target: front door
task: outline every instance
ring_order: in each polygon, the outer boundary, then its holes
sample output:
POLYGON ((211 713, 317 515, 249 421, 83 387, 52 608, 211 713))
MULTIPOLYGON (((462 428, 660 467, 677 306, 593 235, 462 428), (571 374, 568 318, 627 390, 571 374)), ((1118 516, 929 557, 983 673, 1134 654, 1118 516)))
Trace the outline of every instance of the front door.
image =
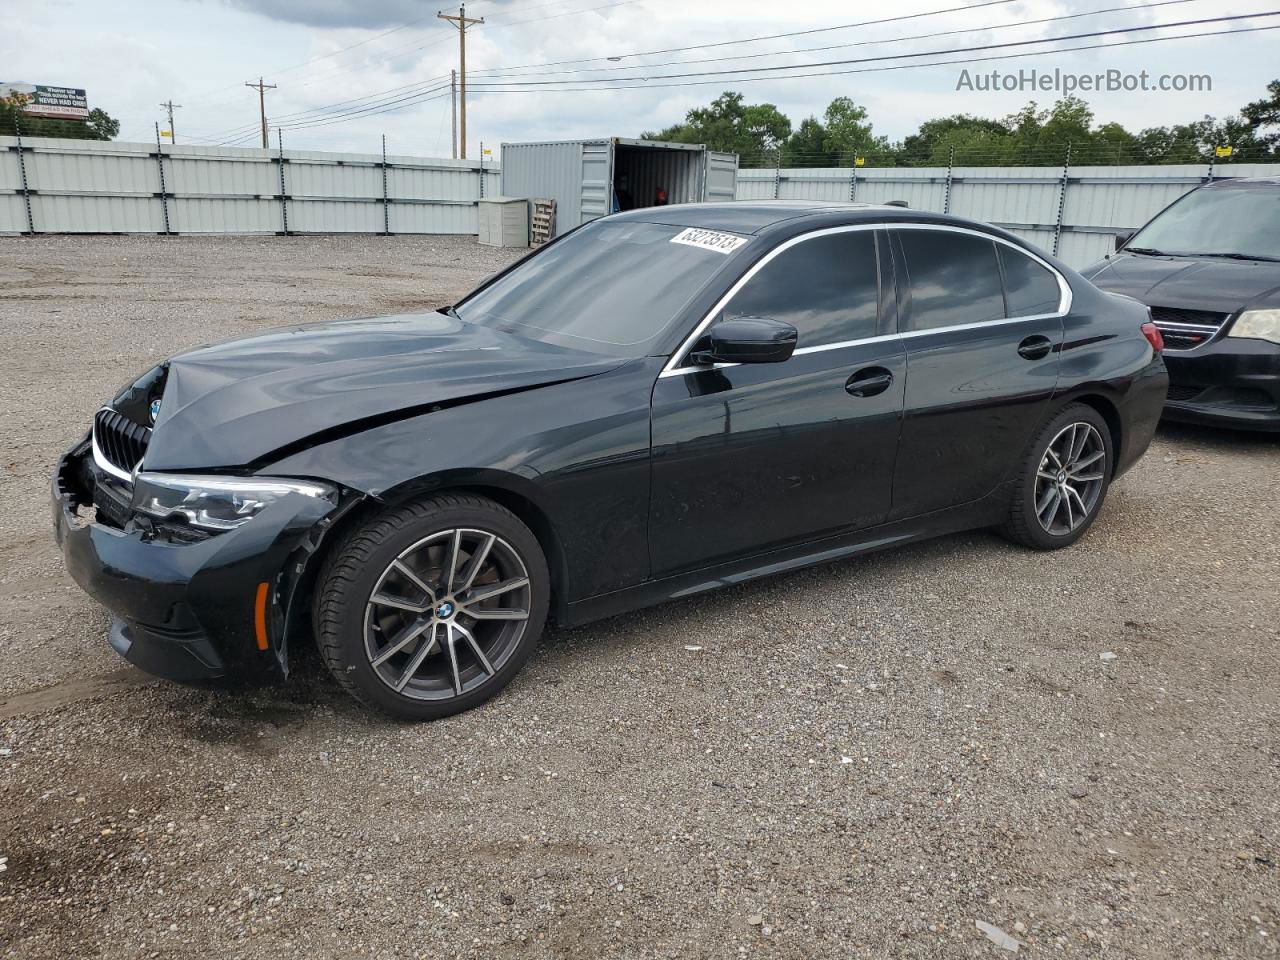
POLYGON ((1045 415, 1056 387, 1063 334, 1063 291, 1056 274, 1018 249, 985 235, 961 229, 921 225, 919 229, 901 226, 893 231, 901 309, 900 318, 908 360, 902 438, 894 489, 893 519, 917 516, 982 498, 1008 479, 1045 415))
POLYGON ((881 231, 865 228, 834 228, 792 239, 765 256, 717 313, 715 321, 744 316, 766 317, 794 324, 800 334, 796 352, 787 362, 693 368, 681 357, 657 380, 652 401, 652 477, 650 543, 653 576, 660 577, 882 522, 889 511, 906 370, 904 345, 893 331, 891 279, 882 285, 880 264, 889 265, 889 253, 881 231))

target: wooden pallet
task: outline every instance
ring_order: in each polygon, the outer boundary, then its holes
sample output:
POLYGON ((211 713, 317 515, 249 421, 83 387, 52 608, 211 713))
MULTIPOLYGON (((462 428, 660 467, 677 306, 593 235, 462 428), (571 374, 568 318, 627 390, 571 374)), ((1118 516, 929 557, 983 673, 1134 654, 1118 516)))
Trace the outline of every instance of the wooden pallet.
POLYGON ((531 228, 531 246, 539 246, 549 241, 554 231, 556 204, 555 199, 535 198, 531 228))

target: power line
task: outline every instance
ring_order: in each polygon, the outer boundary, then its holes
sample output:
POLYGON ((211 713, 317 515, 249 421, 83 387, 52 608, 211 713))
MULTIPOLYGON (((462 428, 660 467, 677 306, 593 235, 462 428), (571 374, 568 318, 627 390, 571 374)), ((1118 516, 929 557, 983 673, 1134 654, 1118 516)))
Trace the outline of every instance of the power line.
MULTIPOLYGON (((1175 40, 1256 33, 1280 29, 1279 25, 1214 31, 1205 31, 1166 37, 1143 38, 1119 41, 1115 43, 1098 43, 1053 49, 939 61, 928 63, 913 63, 850 69, 784 76, 739 78, 731 82, 736 84, 774 80, 805 79, 814 77, 883 72, 1006 60, 1098 49, 1163 42, 1175 40)), ((631 89, 660 89, 690 86, 717 85, 725 81, 715 80, 694 81, 686 83, 640 83, 627 86, 596 86, 561 87, 552 89, 504 88, 498 83, 478 92, 497 93, 529 93, 534 94, 557 93, 603 92, 631 89)), ((1257 14, 1249 16, 1262 16, 1271 14, 1257 14)))
MULTIPOLYGON (((724 76, 745 73, 767 73, 824 67, 840 67, 852 64, 960 53, 978 52, 1022 46, 1119 35, 1185 26, 1195 26, 1280 15, 1280 9, 1254 13, 1188 20, 1096 31, 1053 37, 908 53, 783 65, 771 65, 731 69, 659 74, 621 78, 593 78, 588 81, 570 79, 566 80, 521 81, 510 86, 558 86, 583 82, 604 83, 674 79, 686 80, 693 77, 724 76)), ((844 71, 835 70, 816 74, 805 74, 796 76, 815 76, 839 74, 844 71)))
MULTIPOLYGON (((652 77, 584 78, 538 83, 504 81, 495 77, 492 82, 473 82, 474 92, 482 93, 583 92, 701 85, 724 82, 720 80, 701 80, 688 78, 783 71, 784 75, 764 76, 740 76, 732 82, 755 82, 767 79, 789 79, 963 64, 1198 37, 1268 31, 1276 27, 1261 27, 1237 30, 1214 31, 1058 48, 982 57, 899 64, 857 69, 850 68, 807 73, 792 72, 816 66, 842 66, 872 62, 937 57, 952 54, 1034 45, 1176 27, 1273 16, 1280 11, 1267 11, 1261 13, 1183 21, 1031 40, 865 58, 765 67, 755 67, 661 75, 652 77), (675 84, 650 82, 664 77, 681 81, 675 84)), ((403 109, 415 103, 436 99, 441 86, 431 86, 427 80, 392 90, 298 113, 299 122, 281 126, 302 129, 403 109), (371 101, 360 107, 334 114, 325 112, 335 106, 359 103, 371 101), (385 94, 413 88, 413 92, 388 99, 385 94)), ((1170 5, 1168 0, 1150 6, 1170 5)), ((1116 12, 1099 10, 1091 13, 1116 12)))
MULTIPOLYGON (((829 49, 840 47, 871 44, 905 42, 911 40, 925 39, 959 33, 994 30, 1009 26, 1016 26, 1020 24, 1005 24, 1001 25, 992 25, 900 38, 888 38, 881 40, 864 41, 814 49, 829 49)), ((1074 19, 1079 17, 1126 10, 1131 10, 1193 2, 1197 0, 1162 0, 1156 3, 1143 3, 1131 6, 1107 8, 1081 13, 1047 18, 1029 23, 1043 23, 1074 19)), ((305 114, 321 114, 333 107, 341 106, 345 104, 374 99, 384 96, 388 96, 417 87, 426 86, 429 80, 418 83, 410 84, 336 104, 327 105, 297 114, 287 115, 277 119, 288 119, 292 117, 299 117, 305 114)), ((248 128, 240 127, 227 131, 227 136, 232 137, 237 136, 248 128)), ((778 56, 777 52, 749 55, 753 57, 768 56, 778 56)), ((688 62, 692 65, 705 62, 717 62, 714 60, 688 62)), ((588 82, 597 78, 580 78, 580 82, 588 82)), ((495 83, 499 79, 506 83, 506 78, 495 78, 495 83)), ((403 99, 394 101, 388 100, 384 102, 404 102, 403 99)), ((628 67, 619 69, 633 70, 638 68, 628 67)), ((736 56, 723 59, 738 59, 736 56)), ((648 66, 663 66, 662 63, 648 66)), ((619 81, 632 78, 618 78, 619 81)), ((798 53, 804 51, 788 51, 798 53)))
MULTIPOLYGON (((305 117, 315 114, 324 114, 336 108, 347 106, 405 91, 417 87, 423 87, 446 78, 446 74, 383 91, 380 91, 351 99, 278 116, 273 119, 277 121, 305 117)), ((254 123, 228 128, 211 135, 211 139, 234 137, 247 130, 252 131, 257 129, 258 124, 254 123)))
POLYGON ((526 74, 494 73, 498 69, 472 71, 477 77, 482 75, 504 80, 522 77, 550 76, 577 73, 596 73, 626 71, 673 66, 694 65, 793 55, 864 46, 922 40, 969 33, 1010 29, 1059 22, 1110 13, 1134 11, 1202 1, 1198 0, 1159 0, 1159 2, 1145 2, 1030 20, 1022 20, 906 36, 866 40, 797 49, 740 54, 729 56, 638 65, 560 70, 526 74))
MULTIPOLYGON (((609 3, 592 7, 562 11, 518 21, 499 21, 492 23, 486 23, 486 32, 520 24, 535 22, 638 3, 643 0, 615 0, 609 3)), ((334 56, 402 29, 419 24, 423 20, 415 20, 329 54, 314 58, 310 61, 283 69, 292 70, 329 56, 334 56)), ((409 50, 418 51, 426 50, 445 42, 449 37, 442 37, 426 44, 416 40, 406 45, 392 49, 379 55, 379 59, 388 59, 409 50)), ((355 65, 349 65, 291 85, 295 87, 307 87, 319 80, 349 72, 359 68, 355 65)), ((522 8, 524 10, 535 10, 573 2, 575 0, 553 0, 553 2, 522 8)), ((239 138, 240 131, 248 127, 228 128, 224 136, 231 138, 239 138)), ((403 87, 368 95, 365 99, 378 96, 401 89, 405 89, 416 84, 408 84, 403 87)), ((325 105, 305 112, 313 112, 322 110, 333 105, 325 105)), ((493 2, 493 0, 475 0, 476 3, 493 2)), ((225 88, 214 88, 213 93, 225 88)), ((217 103, 229 103, 233 101, 220 101, 217 103)))
POLYGON ((945 14, 1013 3, 1021 0, 985 0, 980 3, 956 6, 911 14, 783 33, 632 53, 572 60, 546 62, 541 64, 528 64, 497 68, 493 71, 522 69, 539 66, 558 66, 605 61, 611 61, 695 50, 717 48, 726 46, 850 29, 923 18, 945 14))
MULTIPOLYGON (((502 21, 486 22, 485 34, 511 26, 540 21, 638 3, 643 0, 615 0, 604 5, 565 11, 519 21, 502 21)), ((386 60, 407 52, 419 52, 438 46, 448 40, 449 36, 443 36, 424 44, 417 39, 405 45, 379 53, 377 59, 386 60)), ((320 80, 361 69, 359 65, 348 65, 293 85, 299 87, 306 87, 320 80)), ((557 0, 557 2, 573 2, 573 0, 557 0)), ((543 4, 539 6, 552 6, 556 4, 543 4)), ((525 9, 538 9, 534 7, 525 9)))
MULTIPOLYGON (((1227 30, 1207 31, 1163 37, 1134 38, 1113 43, 1082 44, 1050 51, 1026 51, 1015 53, 996 54, 984 57, 969 57, 925 63, 917 62, 849 69, 820 74, 810 74, 805 76, 817 76, 885 72, 1008 60, 1050 54, 1166 42, 1177 40, 1265 32, 1280 29, 1280 25, 1244 27, 1227 30)), ((551 93, 612 92, 621 89, 646 89, 686 86, 679 83, 641 84, 630 86, 587 87, 542 89, 515 88, 511 89, 487 89, 476 92, 493 94, 514 93, 536 94, 551 93)), ((370 116, 402 109, 412 104, 406 103, 371 111, 370 116)), ((751 82, 768 79, 797 79, 801 77, 760 77, 747 79, 738 82, 751 82)), ((693 81, 691 85, 705 85, 719 81, 693 81)), ((441 98, 448 94, 438 94, 420 101, 441 98)), ((340 119, 331 122, 345 122, 340 119)), ((410 102, 419 102, 416 98, 410 102)))

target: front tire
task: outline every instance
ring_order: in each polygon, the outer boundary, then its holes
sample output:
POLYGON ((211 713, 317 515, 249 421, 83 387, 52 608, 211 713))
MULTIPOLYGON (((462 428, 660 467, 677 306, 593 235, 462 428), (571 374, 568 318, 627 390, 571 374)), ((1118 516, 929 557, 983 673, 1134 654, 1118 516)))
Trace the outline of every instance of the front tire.
POLYGON ((359 701, 400 719, 431 720, 468 710, 489 699, 508 684, 530 656, 545 625, 550 589, 546 560, 536 538, 514 514, 488 498, 467 494, 441 494, 399 505, 376 516, 337 547, 321 574, 316 602, 316 635, 322 658, 339 683, 359 701))
POLYGON ((1109 427, 1097 410, 1085 404, 1071 403, 1050 420, 1030 444, 1019 473, 1003 532, 1009 539, 1033 549, 1052 550, 1069 546, 1081 538, 1093 523, 1102 508, 1113 471, 1113 447, 1109 427))

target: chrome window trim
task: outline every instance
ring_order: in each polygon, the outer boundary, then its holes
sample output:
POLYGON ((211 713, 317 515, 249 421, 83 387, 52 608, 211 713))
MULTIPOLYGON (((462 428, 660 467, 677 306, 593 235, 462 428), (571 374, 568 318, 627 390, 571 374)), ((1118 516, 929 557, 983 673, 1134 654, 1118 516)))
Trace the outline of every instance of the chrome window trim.
POLYGON ((878 222, 824 228, 799 235, 784 242, 757 261, 714 305, 675 352, 671 354, 658 378, 664 378, 737 366, 737 363, 675 366, 746 283, 778 254, 806 240, 839 233, 883 229, 931 230, 971 235, 1002 244, 1034 261, 1049 271, 1058 282, 1060 297, 1057 311, 1053 313, 1026 315, 918 330, 900 331, 896 333, 808 347, 798 347, 792 355, 804 355, 869 343, 1006 324, 1012 322, 1059 318, 1069 313, 1073 298, 1071 289, 1062 273, 1039 255, 1004 238, 970 228, 945 224, 920 223, 878 222))
POLYGON ((132 483, 133 478, 131 474, 122 470, 111 462, 105 455, 99 445, 97 437, 97 428, 98 414, 104 411, 111 411, 111 407, 103 406, 95 413, 91 429, 91 449, 95 464, 103 471, 121 480, 132 483))

